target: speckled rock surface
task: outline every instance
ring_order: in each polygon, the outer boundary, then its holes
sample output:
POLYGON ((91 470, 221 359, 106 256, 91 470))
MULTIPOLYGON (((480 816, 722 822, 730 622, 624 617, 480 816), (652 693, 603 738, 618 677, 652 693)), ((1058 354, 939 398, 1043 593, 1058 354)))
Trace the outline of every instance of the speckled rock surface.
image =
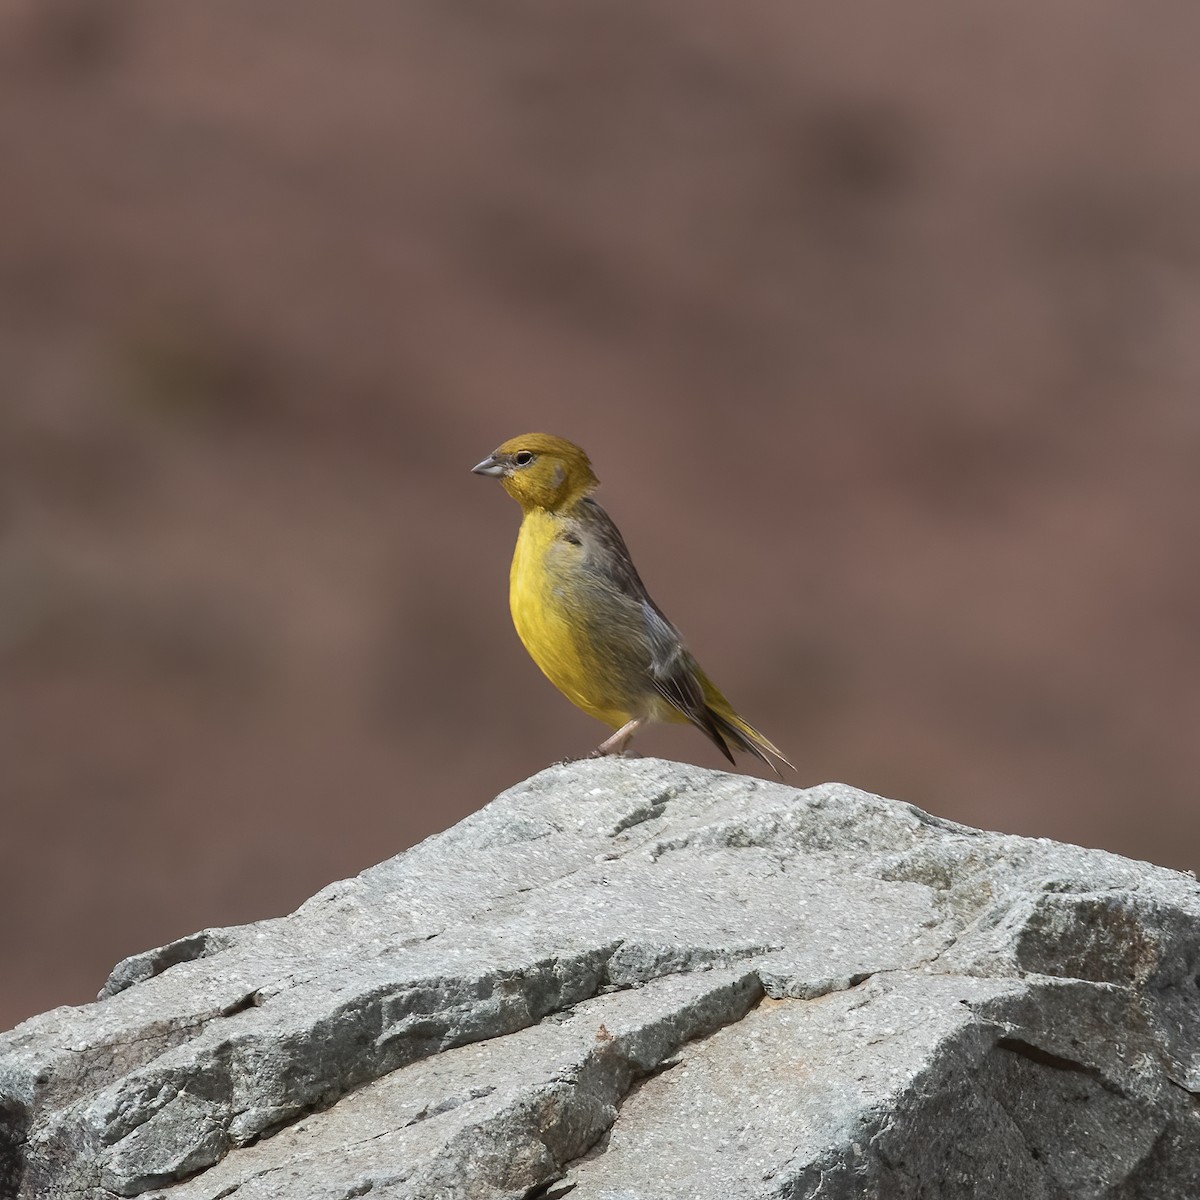
POLYGON ((1200 1194, 1200 887, 1189 877, 1093 850, 978 832, 839 784, 804 790, 657 760, 593 760, 554 767, 515 787, 451 830, 316 896, 288 918, 201 933, 119 964, 95 1005, 53 1010, 0 1037, 0 1195, 27 1198, 160 1195, 171 1200, 342 1200, 349 1197, 723 1197, 1171 1198, 1200 1194))

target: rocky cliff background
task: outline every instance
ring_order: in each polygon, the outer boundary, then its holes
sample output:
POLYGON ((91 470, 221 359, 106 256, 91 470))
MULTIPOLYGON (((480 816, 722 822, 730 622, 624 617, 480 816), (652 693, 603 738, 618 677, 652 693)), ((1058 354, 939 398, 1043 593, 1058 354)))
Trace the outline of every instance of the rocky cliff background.
MULTIPOLYGON (((0 1026, 53 1004, 89 999, 115 959, 197 929, 285 912, 322 885, 397 851, 554 759, 587 751, 603 732, 541 681, 510 630, 504 594, 516 509, 466 470, 509 434, 544 427, 585 444, 648 584, 722 686, 800 765, 798 783, 840 778, 977 825, 1092 844, 1182 867, 1196 865, 1200 610, 1200 158, 1195 6, 1158 0, 1147 9, 1021 2, 979 11, 936 0, 831 7, 697 2, 323 5, 310 0, 174 5, 26 0, 0 12, 0 814, 0 1026)), ((686 729, 647 735, 643 750, 717 766, 715 751, 686 729)))

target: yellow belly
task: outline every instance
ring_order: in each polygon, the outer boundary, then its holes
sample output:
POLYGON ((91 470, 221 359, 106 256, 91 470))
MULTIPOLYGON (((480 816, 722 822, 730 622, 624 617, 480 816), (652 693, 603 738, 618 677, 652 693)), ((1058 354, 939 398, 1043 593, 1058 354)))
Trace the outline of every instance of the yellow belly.
POLYGON ((553 516, 536 510, 525 515, 517 541, 510 574, 510 607, 515 629, 529 654, 548 679, 578 708, 616 729, 632 717, 637 698, 622 695, 605 663, 597 658, 579 625, 568 598, 569 587, 564 580, 547 569, 547 557, 554 546, 557 531, 553 516))

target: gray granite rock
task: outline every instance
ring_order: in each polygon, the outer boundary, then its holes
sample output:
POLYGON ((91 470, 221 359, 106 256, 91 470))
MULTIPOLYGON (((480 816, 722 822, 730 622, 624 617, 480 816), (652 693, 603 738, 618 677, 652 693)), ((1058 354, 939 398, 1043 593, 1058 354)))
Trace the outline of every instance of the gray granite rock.
POLYGON ((557 766, 516 787, 449 831, 318 895, 287 918, 198 934, 120 963, 94 1005, 53 1010, 0 1037, 0 1196, 99 1200, 148 1194, 171 1200, 344 1200, 355 1196, 424 1198, 889 1197, 1151 1200, 1200 1195, 1200 890, 1192 878, 1097 851, 976 831, 838 784, 804 790, 662 761, 614 759, 557 766))

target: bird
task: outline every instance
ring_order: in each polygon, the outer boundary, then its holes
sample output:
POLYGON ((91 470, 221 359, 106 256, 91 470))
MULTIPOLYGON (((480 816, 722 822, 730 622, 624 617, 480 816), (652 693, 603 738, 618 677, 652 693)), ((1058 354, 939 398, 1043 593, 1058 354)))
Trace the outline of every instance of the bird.
POLYGON ((575 705, 614 730, 592 753, 593 757, 623 754, 637 731, 650 722, 689 722, 701 730, 733 764, 733 749, 753 754, 780 776, 779 764, 795 769, 772 742, 740 716, 699 665, 678 631, 647 592, 616 524, 591 494, 600 484, 585 451, 564 438, 534 432, 507 440, 471 470, 478 475, 496 478, 523 512, 510 572, 510 611, 517 634, 539 669, 575 705))

